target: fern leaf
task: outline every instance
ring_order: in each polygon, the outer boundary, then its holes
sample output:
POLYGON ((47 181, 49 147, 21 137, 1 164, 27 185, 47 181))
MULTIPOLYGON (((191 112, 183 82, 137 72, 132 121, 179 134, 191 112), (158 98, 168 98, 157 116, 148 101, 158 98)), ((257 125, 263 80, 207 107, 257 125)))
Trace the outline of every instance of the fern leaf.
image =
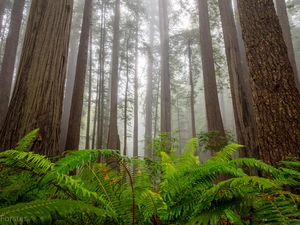
POLYGON ((244 223, 239 215, 233 211, 229 209, 225 209, 224 211, 227 218, 228 218, 229 222, 230 222, 235 225, 244 225, 244 223))
POLYGON ((186 145, 184 150, 181 155, 181 156, 176 164, 176 166, 177 170, 184 169, 184 168, 188 168, 196 163, 195 157, 194 154, 196 150, 197 143, 197 139, 195 138, 191 138, 186 145))
MULTIPOLYGON (((51 224, 57 219, 65 218, 80 214, 84 216, 88 216, 95 219, 95 216, 99 217, 103 217, 107 214, 103 211, 91 205, 84 203, 80 201, 68 200, 59 200, 55 199, 53 200, 38 200, 27 203, 20 203, 15 205, 0 209, 0 218, 8 218, 2 220, 0 224, 12 224, 12 221, 19 223, 23 222, 27 224, 51 224)), ((88 217, 85 218, 88 219, 88 217)))
POLYGON ((18 142, 16 147, 15 150, 20 151, 27 151, 29 146, 30 146, 35 139, 36 139, 39 132, 39 129, 36 129, 32 131, 23 138, 18 142))
POLYGON ((238 147, 239 148, 244 146, 237 144, 233 143, 226 146, 221 150, 215 154, 212 158, 207 161, 211 162, 209 161, 218 162, 229 162, 227 161, 231 160, 231 156, 233 152, 237 151, 238 147))

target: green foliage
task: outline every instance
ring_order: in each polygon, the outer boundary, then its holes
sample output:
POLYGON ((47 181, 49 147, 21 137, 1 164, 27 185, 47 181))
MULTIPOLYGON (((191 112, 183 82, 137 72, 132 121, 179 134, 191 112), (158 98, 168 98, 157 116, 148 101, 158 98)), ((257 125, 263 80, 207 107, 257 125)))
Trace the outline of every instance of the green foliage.
POLYGON ((246 158, 232 159, 230 155, 241 146, 237 144, 227 145, 206 162, 201 164, 195 155, 197 139, 193 138, 187 144, 181 156, 176 157, 164 150, 164 145, 157 141, 160 156, 158 160, 142 159, 133 159, 120 155, 119 151, 107 150, 83 150, 71 152, 55 162, 26 150, 35 139, 32 134, 23 138, 17 150, 10 150, 0 153, 0 162, 2 169, 0 173, 0 218, 10 218, 2 224, 135 224, 208 224, 300 224, 300 212, 298 208, 299 196, 283 189, 288 185, 298 185, 300 163, 294 159, 289 159, 281 162, 278 169, 258 160, 246 158), (99 154, 106 157, 114 157, 119 165, 119 170, 112 170, 108 165, 95 162, 99 154), (243 170, 248 167, 256 168, 268 177, 250 176, 243 170), (76 175, 70 175, 70 171, 76 171, 76 175), (220 175, 227 177, 220 181, 220 175), (156 177, 153 183, 153 173, 156 177))
POLYGON ((225 135, 225 137, 220 135, 219 132, 220 131, 215 130, 214 131, 202 132, 198 135, 199 142, 199 146, 202 151, 213 151, 217 152, 224 148, 227 144, 232 142, 233 140, 232 134, 231 133, 227 131, 225 135))

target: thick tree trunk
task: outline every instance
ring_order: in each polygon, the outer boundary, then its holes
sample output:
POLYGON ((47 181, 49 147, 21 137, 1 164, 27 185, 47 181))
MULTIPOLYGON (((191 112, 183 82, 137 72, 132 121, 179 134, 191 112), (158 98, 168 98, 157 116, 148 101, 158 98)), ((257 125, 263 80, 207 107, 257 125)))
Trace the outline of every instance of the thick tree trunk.
POLYGON ((117 113, 118 109, 118 84, 119 76, 118 72, 119 60, 119 43, 120 39, 119 35, 120 17, 120 0, 116 0, 115 5, 115 13, 113 29, 113 35, 114 33, 113 40, 112 65, 111 80, 111 94, 110 103, 111 101, 110 110, 109 132, 108 135, 108 146, 107 146, 109 149, 120 150, 120 142, 117 123, 118 119, 117 113))
POLYGON ((253 112, 253 105, 250 93, 246 92, 250 90, 248 80, 245 80, 243 74, 244 73, 238 42, 236 27, 235 25, 231 0, 219 0, 219 5, 222 23, 224 40, 229 74, 232 100, 233 104, 237 138, 239 143, 245 145, 245 149, 242 149, 241 156, 254 157, 256 158, 259 157, 256 142, 257 136, 256 138, 255 120, 253 112))
POLYGON ((291 33, 288 16, 286 6, 285 0, 275 0, 276 3, 277 13, 283 33, 283 35, 285 42, 287 46, 288 53, 290 62, 291 62, 294 71, 295 81, 298 89, 300 92, 300 85, 298 75, 297 66, 295 58, 294 50, 293 45, 291 33))
POLYGON ((276 166, 277 162, 283 159, 287 156, 300 156, 300 144, 299 140, 300 132, 300 95, 295 83, 293 68, 289 60, 287 48, 285 44, 279 21, 275 11, 273 1, 267 0, 238 0, 238 7, 245 45, 249 69, 250 82, 255 111, 258 139, 258 144, 260 151, 260 157, 266 162, 276 166))
POLYGON ((206 111, 207 125, 208 131, 218 131, 220 136, 225 137, 225 133, 221 115, 218 97, 217 87, 216 80, 214 64, 212 42, 210 30, 210 25, 208 11, 208 7, 207 0, 198 0, 199 19, 200 29, 200 39, 201 53, 204 85, 205 101, 206 111))
POLYGON ((76 68, 75 79, 73 90, 69 121, 68 128, 66 144, 65 149, 68 150, 73 150, 78 149, 79 145, 80 137, 80 131, 82 111, 83 100, 83 96, 85 83, 85 79, 87 63, 87 56, 89 37, 91 22, 92 0, 86 0, 85 2, 83 18, 81 34, 76 68))
POLYGON ((153 53, 154 31, 154 1, 151 1, 150 5, 151 17, 149 28, 149 39, 150 37, 149 44, 147 58, 148 63, 147 68, 147 84, 146 105, 146 109, 145 130, 145 155, 152 157, 153 153, 152 152, 152 148, 147 147, 152 141, 152 122, 153 114, 152 116, 153 98, 153 59, 153 53))
POLYGON ((12 86, 13 77, 15 65, 17 50, 19 41, 19 37, 25 2, 25 0, 15 0, 13 6, 11 14, 11 18, 8 35, 6 41, 0 76, 0 129, 4 121, 8 109, 10 97, 12 86))
POLYGON ((167 11, 168 5, 168 0, 159 0, 159 19, 160 35, 161 53, 160 58, 161 56, 161 119, 161 132, 166 132, 171 133, 171 104, 170 87, 170 83, 169 60, 169 28, 168 9, 167 11))
POLYGON ((66 72, 66 64, 68 56, 68 49, 73 1, 69 0, 51 1, 53 0, 33 0, 32 3, 26 31, 17 79, 11 102, 9 108, 9 113, 6 118, 2 129, 0 133, 1 147, 1 151, 14 148, 17 142, 28 133, 34 129, 40 128, 40 137, 32 147, 32 151, 49 156, 54 156, 58 154, 61 116, 64 84, 66 72))

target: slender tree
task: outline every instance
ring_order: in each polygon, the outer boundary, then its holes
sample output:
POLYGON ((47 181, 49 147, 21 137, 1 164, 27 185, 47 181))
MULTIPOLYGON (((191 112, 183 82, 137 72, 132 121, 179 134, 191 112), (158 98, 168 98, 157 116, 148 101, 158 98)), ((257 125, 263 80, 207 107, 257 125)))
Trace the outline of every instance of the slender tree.
POLYGON ((134 84, 134 122, 133 141, 133 156, 138 156, 138 88, 139 90, 138 76, 139 56, 138 52, 139 48, 139 20, 140 20, 139 16, 140 4, 140 0, 137 0, 135 12, 136 25, 135 36, 135 65, 134 84))
POLYGON ((196 130, 195 115, 195 111, 194 106, 195 102, 194 95, 195 95, 194 90, 193 71, 192 64, 192 51, 191 44, 193 40, 194 39, 190 37, 189 39, 188 37, 188 53, 189 71, 189 80, 191 89, 190 94, 190 98, 191 116, 192 133, 192 137, 196 137, 196 130))
POLYGON ((80 37, 80 41, 76 67, 75 80, 72 97, 72 101, 71 105, 67 136, 65 149, 69 150, 78 149, 79 145, 80 137, 80 130, 82 111, 83 98, 85 79, 87 63, 87 53, 88 49, 89 37, 91 22, 92 0, 86 0, 85 2, 81 33, 80 37))
POLYGON ((152 120, 153 116, 152 112, 153 102, 153 63, 154 57, 153 59, 154 27, 154 23, 155 17, 154 13, 155 9, 154 1, 150 1, 150 11, 151 17, 149 27, 149 42, 147 54, 147 85, 146 104, 146 108, 145 129, 145 155, 152 157, 152 149, 147 147, 151 142, 152 138, 152 120))
POLYGON ((120 0, 116 0, 115 3, 115 9, 113 29, 113 44, 112 59, 111 82, 111 86, 110 91, 111 89, 110 97, 111 95, 110 104, 110 115, 109 126, 108 141, 108 145, 107 147, 111 149, 120 150, 120 141, 118 131, 118 127, 117 122, 118 118, 117 114, 118 100, 118 83, 119 77, 118 79, 119 73, 118 75, 119 57, 119 46, 120 36, 119 32, 120 22, 120 0))
POLYGON ((297 68, 294 51, 291 33, 289 22, 288 14, 287 13, 286 4, 285 0, 275 0, 276 4, 277 14, 279 18, 280 24, 283 32, 283 36, 286 44, 290 61, 292 65, 294 71, 295 81, 298 89, 300 92, 300 86, 297 68))
POLYGON ((300 157, 300 145, 299 141, 300 131, 300 95, 295 82, 293 68, 289 60, 288 52, 284 40, 278 17, 277 17, 273 1, 267 0, 238 0, 238 5, 240 20, 242 26, 243 38, 245 43, 247 59, 249 68, 250 83, 252 91, 256 121, 258 140, 257 140, 260 152, 260 157, 266 162, 275 165, 281 160, 290 155, 300 157))
POLYGON ((0 149, 2 151, 14 148, 16 143, 25 135, 34 129, 40 128, 40 136, 32 146, 31 150, 37 153, 44 154, 48 156, 54 156, 58 154, 60 128, 64 83, 66 72, 66 64, 68 56, 68 49, 73 1, 69 0, 51 1, 53 0, 32 0, 23 47, 16 83, 8 113, 0 133, 1 144, 0 149))
POLYGON ((166 132, 171 133, 171 105, 170 86, 170 82, 169 59, 169 29, 168 6, 168 0, 159 0, 159 22, 160 34, 161 56, 160 54, 161 60, 161 119, 161 132, 166 132))
POLYGON ((3 59, 1 68, 0 77, 0 129, 4 121, 5 117, 8 109, 10 96, 11 93, 13 77, 15 65, 17 50, 19 41, 19 37, 25 2, 25 0, 15 0, 13 6, 11 14, 11 18, 8 35, 6 41, 3 59))
POLYGON ((214 64, 214 63, 211 34, 210 31, 210 25, 207 0, 198 0, 199 21, 200 29, 200 38, 201 54, 203 74, 205 99, 206 113, 207 125, 208 131, 218 131, 220 136, 225 136, 225 133, 221 115, 218 97, 214 64))

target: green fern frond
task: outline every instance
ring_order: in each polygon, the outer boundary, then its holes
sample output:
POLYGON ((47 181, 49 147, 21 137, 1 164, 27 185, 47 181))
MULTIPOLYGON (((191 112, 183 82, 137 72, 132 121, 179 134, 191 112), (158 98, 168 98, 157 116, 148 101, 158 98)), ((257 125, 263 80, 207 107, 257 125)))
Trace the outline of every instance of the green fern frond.
POLYGON ((224 210, 224 212, 226 216, 229 221, 230 222, 235 225, 244 225, 244 223, 240 216, 241 215, 239 215, 233 211, 229 209, 225 209, 227 210, 224 210))
POLYGON ((162 151, 163 152, 160 152, 161 157, 162 173, 162 177, 165 178, 171 177, 176 171, 176 169, 173 161, 171 157, 166 153, 162 151))
POLYGON ((0 163, 6 166, 11 167, 16 167, 25 169, 38 174, 43 173, 44 173, 54 166, 53 165, 49 159, 42 155, 36 154, 32 152, 25 152, 14 150, 7 150, 5 151, 0 153, 0 163))
POLYGON ((87 221, 91 219, 96 219, 96 217, 104 218, 106 216, 106 212, 93 206, 80 201, 66 200, 61 200, 55 199, 53 200, 38 200, 27 203, 20 203, 15 205, 0 209, 0 217, 5 219, 1 220, 1 224, 12 224, 12 222, 17 222, 14 224, 18 224, 19 222, 23 222, 27 224, 52 224, 56 219, 60 219, 75 216, 79 214, 84 216, 87 221))
POLYGON ((189 140, 184 149, 184 150, 181 155, 176 164, 176 169, 179 170, 186 168, 188 168, 196 163, 195 157, 194 152, 195 154, 197 143, 197 139, 195 138, 193 138, 189 140))
POLYGON ((269 195, 265 194, 264 196, 262 193, 259 197, 254 206, 256 210, 254 212, 254 220, 264 224, 272 224, 281 225, 283 224, 296 225, 300 224, 300 212, 296 203, 290 199, 285 197, 281 195, 279 196, 269 195))
POLYGON ((16 147, 15 150, 20 151, 28 151, 28 148, 37 137, 38 133, 39 133, 39 129, 36 129, 32 131, 23 138, 18 142, 16 147))
POLYGON ((95 150, 77 150, 79 151, 74 151, 70 154, 56 162, 52 171, 54 173, 65 174, 75 169, 76 168, 81 166, 88 162, 95 162, 99 154, 99 152, 95 150))
POLYGON ((232 153, 234 153, 239 148, 244 146, 237 144, 233 143, 228 145, 223 148, 218 152, 210 159, 207 161, 220 162, 229 162, 227 161, 231 160, 232 153))

